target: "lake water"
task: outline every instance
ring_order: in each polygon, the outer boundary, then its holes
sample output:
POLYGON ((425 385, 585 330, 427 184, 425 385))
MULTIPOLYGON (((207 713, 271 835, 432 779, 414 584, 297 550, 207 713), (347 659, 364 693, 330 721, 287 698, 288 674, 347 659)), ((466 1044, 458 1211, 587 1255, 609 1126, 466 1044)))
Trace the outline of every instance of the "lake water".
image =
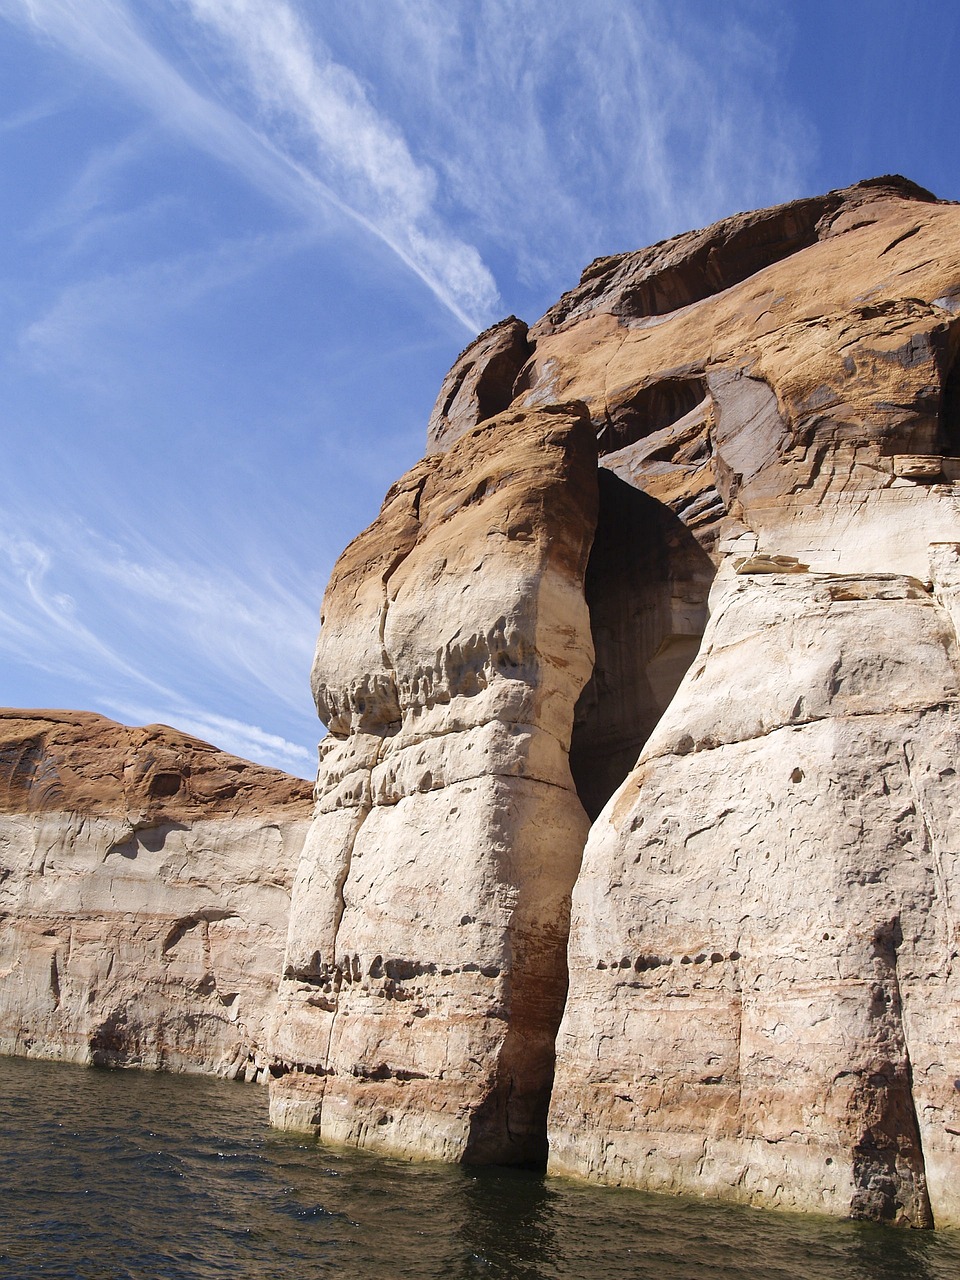
POLYGON ((534 1173, 407 1163, 328 1148, 268 1129, 263 1089, 204 1079, 105 1071, 0 1058, 0 1278, 53 1277, 74 1280, 205 1280, 217 1276, 243 1280, 402 1280, 555 1280, 959 1280, 960 1232, 922 1233, 727 1207, 546 1179, 534 1173))

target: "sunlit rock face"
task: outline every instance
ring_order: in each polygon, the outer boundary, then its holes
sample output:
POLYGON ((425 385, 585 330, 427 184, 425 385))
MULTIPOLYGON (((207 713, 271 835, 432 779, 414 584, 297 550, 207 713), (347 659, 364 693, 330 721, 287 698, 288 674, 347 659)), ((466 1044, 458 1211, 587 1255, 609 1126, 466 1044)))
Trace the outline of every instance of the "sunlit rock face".
POLYGON ((327 595, 314 676, 318 707, 331 732, 322 749, 316 818, 297 874, 275 1040, 274 1118, 348 1142, 458 1159, 528 1159, 543 1152, 542 1109, 553 1066, 553 1031, 567 986, 549 1114, 550 1169, 602 1181, 916 1224, 960 1222, 960 1032, 955 818, 960 537, 960 209, 896 177, 729 220, 589 267, 578 285, 531 328, 512 318, 481 335, 450 370, 430 421, 427 457, 390 492, 379 520, 342 556, 327 595))
POLYGON ((571 776, 568 753, 576 701, 591 672, 593 654, 583 579, 597 515, 596 439, 580 405, 502 413, 462 433, 448 451, 428 458, 390 490, 379 518, 340 558, 327 591, 313 677, 317 706, 330 731, 321 748, 317 812, 295 883, 276 1034, 272 1113, 275 1123, 356 1144, 450 1159, 520 1162, 543 1159, 556 1030, 563 1010, 570 897, 588 825, 571 776))
POLYGON ((957 668, 956 609, 960 420, 960 211, 898 180, 881 180, 813 201, 741 218, 643 252, 601 262, 528 336, 535 349, 523 376, 520 403, 543 403, 554 395, 584 399, 598 433, 603 465, 671 510, 705 551, 717 572, 700 653, 590 833, 573 898, 569 988, 550 1116, 550 1168, 603 1181, 916 1224, 960 1221, 960 1022, 957 981, 957 668))
POLYGON ((136 1066, 205 1072, 252 1080, 266 1076, 265 1039, 273 1009, 289 911, 290 887, 311 816, 310 784, 235 758, 163 725, 134 729, 82 711, 0 711, 0 1052, 112 1066, 136 1066))
POLYGON ((576 893, 570 947, 571 991, 558 1045, 559 1065, 551 1116, 551 1167, 609 1181, 923 1225, 956 1215, 955 1070, 960 990, 955 976, 957 857, 955 850, 958 655, 952 620, 923 583, 902 574, 726 574, 718 581, 701 652, 626 781, 591 831, 576 893))

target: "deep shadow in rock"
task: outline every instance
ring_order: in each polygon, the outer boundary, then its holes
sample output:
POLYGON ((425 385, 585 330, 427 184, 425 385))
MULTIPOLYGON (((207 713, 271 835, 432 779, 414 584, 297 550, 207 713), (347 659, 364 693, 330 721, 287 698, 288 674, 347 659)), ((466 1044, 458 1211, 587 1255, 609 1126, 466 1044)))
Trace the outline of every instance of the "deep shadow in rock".
POLYGON ((570 755, 571 770, 582 804, 593 821, 633 766, 646 740, 668 706, 699 649, 707 618, 707 598, 716 568, 688 528, 667 507, 602 468, 599 473, 600 501, 597 531, 586 574, 585 588, 596 654, 594 673, 577 703, 570 755))
POLYGON ((943 379, 939 419, 941 446, 946 455, 952 457, 960 457, 960 323, 952 326, 947 336, 946 351, 946 371, 943 379))

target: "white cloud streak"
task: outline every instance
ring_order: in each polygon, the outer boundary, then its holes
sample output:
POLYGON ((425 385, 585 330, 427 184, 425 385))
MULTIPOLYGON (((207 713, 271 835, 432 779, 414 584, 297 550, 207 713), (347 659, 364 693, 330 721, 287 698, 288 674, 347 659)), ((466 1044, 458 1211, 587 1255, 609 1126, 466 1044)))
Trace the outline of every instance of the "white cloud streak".
POLYGON ((62 103, 54 101, 39 103, 9 115, 0 119, 0 135, 16 132, 40 122, 56 114, 63 109, 62 103))
POLYGON ((217 6, 191 2, 189 10, 229 48, 248 77, 257 107, 265 117, 278 117, 307 132, 315 146, 311 160, 301 159, 283 146, 282 131, 272 138, 230 109, 194 88, 145 36, 124 0, 0 0, 0 16, 26 24, 106 74, 165 124, 220 161, 239 171, 261 192, 316 223, 325 207, 337 210, 385 242, 470 331, 480 327, 497 303, 496 285, 476 250, 448 231, 432 207, 433 175, 414 161, 400 133, 374 111, 353 73, 329 60, 284 0, 265 8, 227 0, 217 6))
POLYGON ((437 177, 427 166, 417 163, 398 127, 374 109, 361 82, 348 68, 334 62, 316 35, 285 0, 275 0, 267 7, 258 0, 183 0, 184 7, 220 40, 243 75, 267 131, 307 157, 300 168, 323 175, 325 189, 342 192, 345 205, 379 234, 469 328, 478 328, 479 317, 488 317, 497 300, 496 286, 476 250, 449 233, 435 213, 437 177))
POLYGON ((167 723, 174 719, 172 727, 211 743, 224 751, 248 760, 265 761, 276 767, 305 778, 313 778, 316 771, 316 753, 256 725, 185 706, 170 707, 156 704, 119 702, 113 703, 105 703, 121 720, 138 724, 167 723))
POLYGON ((120 335, 155 326, 160 317, 189 309, 208 294, 230 286, 261 270, 265 265, 303 247, 302 233, 273 236, 245 237, 221 243, 216 249, 192 252, 119 271, 86 278, 65 286, 45 311, 25 327, 19 339, 20 351, 34 369, 70 376, 99 389, 107 388, 116 374, 112 364, 123 360, 118 347, 104 340, 105 335, 120 335))
POLYGON ((379 98, 417 141, 418 152, 440 177, 442 188, 477 243, 494 241, 514 257, 514 270, 531 283, 556 281, 558 271, 576 270, 597 254, 635 247, 727 214, 798 195, 812 149, 811 135, 780 96, 777 78, 789 41, 784 6, 733 0, 722 6, 667 0, 490 0, 393 0, 389 24, 382 22, 380 0, 329 0, 315 20, 337 36, 336 53, 378 86, 379 98))
POLYGON ((137 721, 162 721, 212 741, 219 747, 309 776, 316 756, 308 746, 217 709, 225 694, 231 711, 241 700, 252 707, 265 700, 292 723, 303 725, 305 742, 320 736, 321 728, 309 713, 308 674, 317 622, 314 610, 302 602, 314 593, 305 587, 299 591, 263 577, 246 579, 210 563, 201 566, 176 563, 145 545, 125 551, 82 528, 66 526, 27 536, 0 524, 0 655, 85 687, 102 708, 137 721), (63 581, 71 582, 71 594, 61 589, 63 581), (137 663, 127 655, 139 652, 137 663))
POLYGON ((527 285, 554 284, 597 253, 632 247, 728 213, 799 194, 813 142, 794 113, 778 104, 776 73, 789 39, 784 6, 736 0, 722 7, 662 0, 549 0, 393 0, 386 13, 380 0, 328 0, 312 6, 285 0, 0 0, 0 14, 28 24, 113 79, 161 122, 245 176, 257 189, 310 223, 334 209, 384 242, 464 325, 474 330, 496 316, 498 291, 480 253, 511 256, 513 272, 527 285), (191 60, 207 91, 202 92, 180 72, 191 60), (177 66, 160 49, 161 30, 182 59, 177 66))
POLYGON ((0 645, 5 644, 22 659, 46 670, 60 669, 76 677, 89 670, 91 664, 108 667, 115 673, 168 697, 171 692, 130 663, 78 618, 74 597, 59 590, 49 582, 55 558, 49 548, 31 539, 0 529, 0 582, 5 600, 14 605, 14 612, 0 613, 0 645))

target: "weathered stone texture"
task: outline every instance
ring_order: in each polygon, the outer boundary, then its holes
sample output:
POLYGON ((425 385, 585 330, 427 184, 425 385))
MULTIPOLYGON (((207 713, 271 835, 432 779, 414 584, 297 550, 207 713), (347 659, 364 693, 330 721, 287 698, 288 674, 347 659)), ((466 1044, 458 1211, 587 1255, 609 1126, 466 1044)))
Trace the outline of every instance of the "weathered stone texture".
POLYGON ((592 649, 582 581, 596 517, 596 448, 581 408, 504 414, 468 431, 447 451, 427 459, 390 491, 378 521, 345 551, 328 588, 314 671, 314 695, 331 732, 322 745, 317 814, 296 879, 276 1036, 272 1115, 281 1126, 313 1129, 325 1138, 450 1159, 517 1161, 543 1158, 555 1036, 565 993, 569 899, 588 825, 572 782, 567 756, 575 702, 591 671, 592 649))
POLYGON ((286 931, 291 881, 310 818, 310 784, 232 757, 163 725, 131 729, 87 712, 0 711, 0 1051, 98 1064, 158 1067, 255 1079, 266 1071, 265 1047, 286 931))
POLYGON ((599 1180, 919 1224, 960 1220, 958 1142, 955 840, 960 514, 960 211, 901 178, 881 178, 829 195, 741 216, 633 254, 601 260, 530 330, 512 318, 480 336, 451 369, 429 424, 429 456, 390 492, 379 521, 345 552, 328 591, 314 680, 318 706, 332 733, 322 749, 317 817, 297 876, 277 1032, 276 1119, 346 1141, 449 1158, 518 1159, 537 1154, 555 1016, 563 995, 567 898, 586 825, 566 767, 593 822, 573 899, 568 984, 549 1121, 551 1169, 599 1180), (605 475, 592 487, 588 426, 605 475))
MULTIPOLYGON (((635 765, 592 829, 573 900, 568 1004, 560 1034, 550 1125, 550 1168, 604 1181, 917 1224, 960 1222, 960 1119, 956 912, 957 591, 960 504, 957 490, 960 209, 933 203, 900 181, 885 180, 826 198, 832 212, 808 245, 733 283, 729 274, 677 311, 626 306, 630 272, 645 267, 640 259, 618 261, 604 290, 591 280, 529 333, 536 346, 522 403, 575 395, 587 402, 608 468, 672 508, 720 567, 703 647, 635 765)), ((697 235, 674 243, 674 259, 685 247, 699 254, 697 235)))
POLYGON ((428 451, 449 446, 471 428, 509 407, 514 398, 516 381, 531 351, 527 338, 527 324, 511 315, 479 335, 458 358, 444 380, 427 427, 428 451))
POLYGON ((945 889, 960 869, 948 828, 960 798, 951 761, 958 747, 956 638, 948 616, 917 581, 899 576, 764 575, 726 578, 718 587, 703 649, 624 786, 593 829, 574 896, 570 997, 558 1046, 559 1068, 551 1115, 551 1167, 615 1182, 924 1224, 930 1220, 927 1183, 940 1215, 957 1216, 956 1191, 930 1161, 957 1161, 960 1107, 946 1050, 955 1029, 957 921, 945 889))

